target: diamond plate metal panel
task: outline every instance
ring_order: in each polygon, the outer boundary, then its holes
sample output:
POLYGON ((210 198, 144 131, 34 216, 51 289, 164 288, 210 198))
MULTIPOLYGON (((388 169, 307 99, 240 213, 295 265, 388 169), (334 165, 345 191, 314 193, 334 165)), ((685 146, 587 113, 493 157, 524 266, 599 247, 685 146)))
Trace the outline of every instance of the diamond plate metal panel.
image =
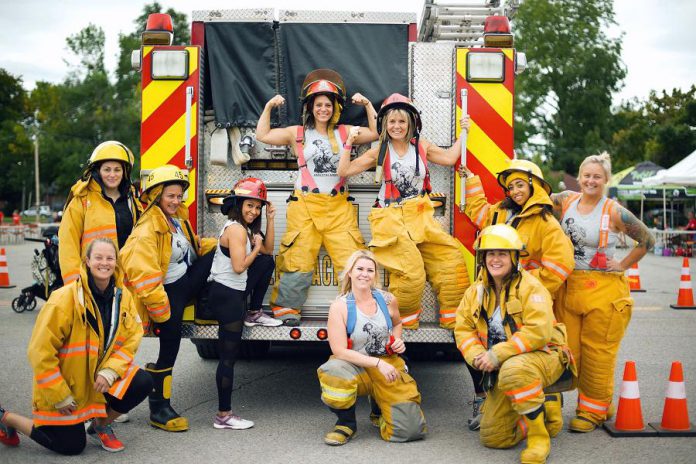
MULTIPOLYGON (((326 328, 325 322, 303 320, 298 328, 301 333, 300 339, 294 340, 290 337, 291 327, 286 326, 274 327, 244 327, 242 340, 261 340, 284 341, 290 342, 295 341, 320 341, 317 335, 317 330, 326 328)), ((421 323, 419 330, 403 330, 403 339, 408 343, 455 343, 452 331, 440 328, 436 323, 421 323)), ((199 326, 189 323, 183 323, 182 336, 186 338, 218 339, 218 326, 199 326)))
POLYGON ((271 22, 275 20, 274 16, 275 10, 270 8, 259 8, 255 9, 227 9, 205 10, 194 10, 192 13, 192 21, 215 22, 271 22))
POLYGON ((454 85, 454 43, 421 43, 410 44, 411 87, 411 95, 415 104, 421 112, 423 123, 422 137, 440 146, 447 147, 451 146, 454 141, 455 90, 454 85))
POLYGON ((366 23, 393 24, 408 24, 416 22, 416 15, 412 13, 384 12, 344 11, 297 10, 279 10, 278 18, 281 23, 366 23))

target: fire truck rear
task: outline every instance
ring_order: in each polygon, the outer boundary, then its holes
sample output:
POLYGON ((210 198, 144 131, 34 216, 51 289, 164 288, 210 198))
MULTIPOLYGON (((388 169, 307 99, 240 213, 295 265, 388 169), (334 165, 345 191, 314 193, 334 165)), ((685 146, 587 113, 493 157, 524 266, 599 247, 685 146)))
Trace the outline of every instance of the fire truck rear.
MULTIPOLYGON (((285 97, 287 104, 271 117, 274 127, 301 124, 299 89, 306 73, 315 68, 332 68, 342 75, 350 93, 362 92, 378 109, 383 99, 395 92, 410 96, 423 115, 422 137, 442 147, 450 147, 459 135, 458 121, 463 111, 471 116, 471 124, 462 161, 481 178, 489 201, 497 201, 503 195, 494 178, 513 156, 513 119, 514 77, 526 67, 525 55, 514 50, 509 24, 518 2, 487 1, 444 4, 426 1, 419 28, 413 13, 389 13, 306 11, 261 9, 193 11, 191 46, 172 46, 172 23, 167 14, 150 15, 140 50, 133 51, 132 64, 142 72, 141 174, 142 188, 149 171, 164 164, 174 164, 187 171, 191 185, 185 200, 198 235, 216 237, 225 220, 218 207, 236 181, 248 175, 262 179, 268 187, 269 199, 277 206, 276 229, 277 243, 285 232, 285 207, 297 175, 297 162, 289 147, 265 145, 255 139, 255 126, 267 100, 277 93, 285 97)), ((336 297, 338 278, 330 258, 322 248, 316 263, 314 278, 299 327, 246 327, 243 335, 248 355, 264 353, 272 342, 317 342, 327 340, 326 320, 329 304, 336 297)), ((437 221, 459 241, 471 275, 474 269, 473 251, 474 225, 462 212, 461 179, 451 167, 430 166, 437 221)), ((438 327, 438 302, 429 285, 423 295, 420 329, 403 332, 413 351, 455 351, 452 332, 438 327)), ((185 310, 183 336, 191 338, 203 358, 216 357, 217 323, 204 313, 204 305, 191 305, 185 310)), ((371 170, 348 180, 363 237, 369 242, 370 232, 367 216, 379 190, 371 170)), ((346 107, 341 123, 367 125, 362 108, 346 107)), ((355 147, 353 156, 358 156, 370 147, 355 147)), ((382 285, 387 287, 389 275, 381 275, 382 285)))

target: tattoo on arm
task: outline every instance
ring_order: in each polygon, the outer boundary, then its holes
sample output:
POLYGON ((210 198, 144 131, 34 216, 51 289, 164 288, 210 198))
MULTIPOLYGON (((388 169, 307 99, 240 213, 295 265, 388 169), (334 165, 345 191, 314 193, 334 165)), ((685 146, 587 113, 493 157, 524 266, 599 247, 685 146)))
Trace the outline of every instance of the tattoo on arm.
POLYGON ((653 249, 655 243, 655 239, 653 235, 645 225, 645 224, 634 216, 630 211, 623 207, 620 207, 619 211, 620 219, 627 235, 637 242, 637 247, 645 248, 649 251, 653 249))
POLYGON ((563 204, 566 199, 570 193, 569 191, 564 191, 555 194, 551 194, 550 197, 553 203, 553 213, 557 220, 561 220, 563 204))

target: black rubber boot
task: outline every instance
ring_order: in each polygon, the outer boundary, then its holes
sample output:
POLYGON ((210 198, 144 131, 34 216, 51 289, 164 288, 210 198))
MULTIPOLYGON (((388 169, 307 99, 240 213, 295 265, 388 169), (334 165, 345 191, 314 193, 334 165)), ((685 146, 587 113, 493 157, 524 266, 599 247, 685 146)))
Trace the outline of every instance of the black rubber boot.
POLYGON ((381 410, 379 406, 372 396, 368 396, 368 399, 370 406, 371 411, 369 416, 371 424, 375 427, 380 428, 380 419, 382 414, 381 410))
POLYGON ((355 435, 357 428, 357 423, 355 415, 355 405, 354 405, 347 409, 338 409, 330 408, 330 410, 336 414, 338 419, 332 431, 327 433, 324 438, 325 443, 332 446, 340 446, 346 444, 355 435))
POLYGON ((148 363, 144 369, 153 377, 154 389, 149 396, 150 418, 150 425, 163 430, 173 432, 188 431, 188 420, 180 415, 171 407, 170 400, 171 394, 172 372, 173 368, 156 369, 154 364, 148 363))

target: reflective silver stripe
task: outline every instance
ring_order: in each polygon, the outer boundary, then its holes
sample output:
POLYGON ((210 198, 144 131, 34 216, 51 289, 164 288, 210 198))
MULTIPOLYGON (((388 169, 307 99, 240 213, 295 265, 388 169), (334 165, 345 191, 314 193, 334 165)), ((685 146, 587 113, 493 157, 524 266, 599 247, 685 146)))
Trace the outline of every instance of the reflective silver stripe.
POLYGON ((486 205, 479 213, 475 221, 474 221, 479 229, 481 228, 484 220, 486 216, 489 209, 489 205, 486 205))
POLYGON ((48 383, 49 383, 58 378, 62 378, 62 376, 59 370, 57 368, 54 373, 47 377, 41 379, 37 379, 37 383, 38 385, 42 385, 48 383))
POLYGON ((606 406, 601 406, 594 403, 591 403, 582 398, 578 398, 578 404, 580 408, 584 407, 586 411, 587 410, 592 411, 606 412, 608 409, 608 405, 606 406))
POLYGON ((119 385, 118 386, 112 395, 118 398, 122 395, 121 394, 126 387, 126 379, 127 381, 135 369, 135 367, 134 366, 130 366, 124 375, 123 378, 120 379, 115 383, 119 385))
POLYGON ((544 266, 554 270, 559 274, 567 278, 569 275, 568 271, 561 267, 559 265, 552 261, 546 260, 542 260, 542 263, 544 266))
POLYGON ((346 392, 342 390, 335 390, 331 388, 322 385, 322 392, 327 396, 335 398, 349 398, 355 395, 356 391, 352 391, 346 392))
POLYGON ((155 276, 157 277, 152 277, 133 285, 132 286, 137 290, 142 287, 148 285, 152 283, 158 283, 162 281, 162 277, 160 276, 155 276))
POLYGON ((154 309, 148 308, 148 312, 155 316, 158 316, 170 310, 170 306, 171 305, 167 304, 165 306, 160 309, 154 309))
POLYGON ((133 360, 133 357, 123 350, 117 350, 112 353, 112 354, 117 356, 121 358, 126 361, 130 361, 129 362, 133 360))
POLYGON ((84 234, 82 238, 83 242, 89 239, 97 238, 97 237, 110 234, 113 235, 117 233, 116 227, 111 229, 105 229, 84 234))
POLYGON ((542 392, 542 386, 540 382, 536 382, 536 383, 528 387, 524 390, 520 392, 514 393, 505 393, 516 400, 522 400, 526 398, 531 397, 542 392))
POLYGON ((40 420, 54 422, 68 422, 78 420, 84 418, 93 414, 104 413, 106 411, 105 407, 95 407, 90 409, 81 411, 77 414, 63 416, 43 415, 34 411, 33 417, 40 420))
POLYGON ((513 336, 511 340, 516 344, 520 351, 521 352, 525 352, 527 351, 527 347, 524 344, 517 336, 513 336))
POLYGON ((59 355, 65 355, 73 353, 82 352, 93 351, 98 352, 98 347, 91 345, 85 345, 87 346, 83 346, 68 348, 63 348, 59 349, 59 355))

